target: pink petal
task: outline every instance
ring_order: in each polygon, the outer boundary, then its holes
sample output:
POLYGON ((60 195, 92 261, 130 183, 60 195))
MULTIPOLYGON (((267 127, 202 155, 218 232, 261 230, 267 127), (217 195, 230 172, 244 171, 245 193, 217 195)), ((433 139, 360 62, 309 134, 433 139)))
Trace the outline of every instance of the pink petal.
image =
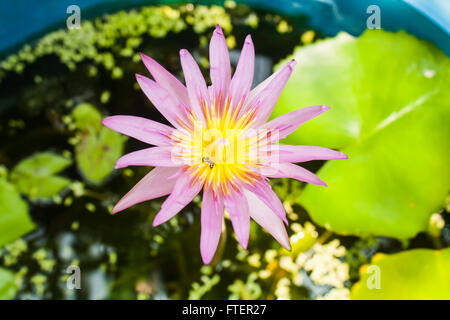
POLYGON ((251 98, 247 98, 248 104, 249 102, 248 108, 255 107, 258 111, 252 126, 257 127, 266 122, 270 116, 294 68, 296 63, 294 60, 292 60, 274 74, 272 79, 268 83, 264 83, 262 88, 258 88, 257 94, 251 98))
POLYGON ((204 183, 197 182, 193 182, 193 178, 190 176, 189 172, 183 172, 178 178, 169 197, 163 202, 161 209, 155 217, 153 221, 153 226, 157 226, 167 221, 181 211, 185 206, 191 202, 200 191, 204 183))
POLYGON ((247 199, 242 192, 237 192, 233 189, 231 189, 231 195, 224 199, 225 203, 225 207, 227 211, 230 216, 233 228, 237 238, 242 247, 246 250, 248 244, 250 229, 250 217, 248 204, 247 199))
POLYGON ((186 49, 180 50, 180 55, 181 63, 184 74, 189 97, 191 106, 193 111, 200 121, 204 123, 204 116, 202 106, 209 107, 210 105, 208 90, 203 76, 196 62, 190 53, 186 49))
POLYGON ((287 113, 276 118, 268 122, 261 127, 262 128, 270 130, 276 130, 278 134, 278 139, 282 139, 284 138, 296 130, 300 125, 309 120, 330 109, 330 107, 326 106, 311 106, 304 108, 291 112, 287 113))
POLYGON ((164 196, 171 192, 176 181, 175 179, 168 179, 181 169, 176 167, 170 168, 164 168, 156 167, 145 176, 116 204, 112 210, 112 213, 116 213, 126 209, 138 203, 164 196), (161 181, 165 181, 165 183, 161 185, 161 181))
POLYGON ((261 179, 252 185, 246 187, 258 197, 262 201, 274 212, 276 213, 278 217, 282 219, 288 225, 288 221, 286 215, 285 209, 281 201, 267 181, 261 179))
POLYGON ((212 83, 213 91, 213 95, 209 95, 217 102, 220 94, 222 100, 226 97, 227 91, 229 87, 231 79, 231 70, 230 63, 229 54, 226 41, 222 30, 219 25, 217 25, 210 42, 210 48, 209 46, 210 56, 210 75, 212 83))
POLYGON ((178 167, 184 164, 180 159, 177 159, 173 147, 165 147, 153 147, 129 153, 119 158, 116 163, 115 168, 116 169, 122 168, 130 166, 149 166, 172 167, 178 167))
POLYGON ((231 98, 232 106, 235 107, 240 103, 243 102, 251 87, 253 79, 254 73, 254 65, 255 55, 253 43, 250 35, 248 35, 245 40, 243 48, 241 52, 237 66, 230 84, 229 95, 231 98))
POLYGON ((261 170, 261 174, 269 177, 276 178, 291 178, 305 182, 317 185, 321 185, 327 187, 327 184, 323 181, 317 176, 313 173, 302 167, 291 163, 280 163, 278 164, 273 164, 269 167, 266 167, 261 170))
POLYGON ((208 188, 204 188, 203 199, 201 213, 201 227, 200 248, 202 259, 205 264, 209 264, 213 258, 219 242, 222 229, 224 213, 224 203, 222 198, 220 197, 215 198, 213 192, 208 188))
POLYGON ((247 199, 249 205, 250 211, 250 215, 256 222, 273 236, 282 246, 288 250, 292 250, 289 242, 289 238, 282 220, 263 202, 254 194, 250 191, 244 189, 244 193, 247 199))
POLYGON ((329 160, 348 159, 348 156, 346 154, 330 149, 317 146, 288 145, 281 144, 277 146, 279 154, 279 162, 304 162, 314 160, 329 160))
POLYGON ((103 119, 102 124, 111 129, 149 144, 160 146, 167 145, 171 145, 172 142, 170 137, 174 129, 158 122, 157 122, 144 118, 132 116, 119 115, 113 116, 103 119))
POLYGON ((177 99, 185 105, 189 105, 189 100, 187 91, 185 86, 174 76, 154 60, 142 53, 140 53, 141 58, 144 64, 147 68, 157 83, 163 88, 169 92, 172 96, 177 97, 177 99))
POLYGON ((177 120, 179 119, 187 123, 186 118, 186 113, 184 108, 182 104, 175 98, 169 92, 154 81, 148 78, 138 74, 136 74, 136 78, 141 88, 147 97, 153 104, 162 115, 174 126, 178 128, 182 128, 177 120))

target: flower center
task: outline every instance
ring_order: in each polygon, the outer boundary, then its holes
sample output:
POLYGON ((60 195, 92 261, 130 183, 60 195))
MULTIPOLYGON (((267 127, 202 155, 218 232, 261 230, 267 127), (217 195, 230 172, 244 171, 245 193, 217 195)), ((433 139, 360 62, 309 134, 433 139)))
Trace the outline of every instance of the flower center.
POLYGON ((230 111, 230 107, 223 110, 205 111, 206 127, 202 126, 199 121, 193 121, 193 130, 188 134, 183 134, 177 146, 182 150, 179 155, 196 181, 200 180, 204 182, 206 187, 211 187, 216 193, 229 194, 231 187, 238 191, 241 184, 248 184, 259 178, 258 174, 254 172, 255 167, 259 166, 259 159, 257 139, 257 135, 248 133, 252 118, 251 112, 246 113, 237 119, 239 110, 230 111))

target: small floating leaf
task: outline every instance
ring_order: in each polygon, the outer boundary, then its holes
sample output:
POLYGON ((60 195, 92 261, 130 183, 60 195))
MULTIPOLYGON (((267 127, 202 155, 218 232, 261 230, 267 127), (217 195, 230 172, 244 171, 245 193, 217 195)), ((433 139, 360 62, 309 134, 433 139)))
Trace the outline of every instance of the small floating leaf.
POLYGON ((85 179, 94 184, 100 184, 113 171, 115 163, 123 153, 124 142, 128 139, 127 138, 101 125, 102 116, 95 107, 86 103, 78 105, 74 110, 73 115, 76 126, 79 131, 80 136, 80 140, 76 146, 75 151, 77 164, 85 179))
POLYGON ((76 127, 80 130, 87 130, 89 129, 97 131, 101 130, 101 122, 102 118, 100 113, 96 109, 95 107, 90 104, 86 103, 82 103, 77 105, 75 109, 73 110, 72 115, 75 121, 76 127))
POLYGON ((26 202, 21 197, 15 186, 8 182, 4 179, 0 179, 0 247, 16 239, 33 230, 35 226, 28 216, 28 207, 26 202))
POLYGON ((15 166, 11 173, 11 181, 17 186, 18 190, 33 199, 48 199, 58 194, 70 184, 70 179, 55 175, 72 164, 72 160, 50 152, 42 152, 25 159, 15 166))

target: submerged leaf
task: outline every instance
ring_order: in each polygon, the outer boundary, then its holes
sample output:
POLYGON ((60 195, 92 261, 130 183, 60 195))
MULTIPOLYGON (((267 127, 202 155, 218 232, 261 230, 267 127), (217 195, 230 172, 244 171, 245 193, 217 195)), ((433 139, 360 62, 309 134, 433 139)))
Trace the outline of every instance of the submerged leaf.
POLYGON ((381 299, 385 300, 394 299, 450 299, 450 248, 440 251, 435 251, 427 249, 417 249, 390 255, 378 254, 373 258, 370 266, 364 266, 361 270, 361 280, 353 286, 351 294, 352 299, 381 299))
POLYGON ((101 130, 101 122, 102 118, 100 113, 95 109, 95 107, 90 104, 86 103, 81 103, 73 110, 72 115, 75 121, 76 127, 81 130, 86 130, 91 129, 97 131, 101 130))
POLYGON ((84 103, 77 106, 72 113, 75 123, 80 135, 80 140, 75 149, 77 165, 86 180, 94 184, 100 184, 106 177, 110 175, 114 168, 115 163, 119 157, 123 154, 123 150, 124 144, 127 138, 101 125, 102 116, 96 108, 89 104, 84 103))
POLYGON ((11 181, 16 185, 20 192, 24 193, 32 199, 47 199, 58 194, 60 192, 70 184, 70 179, 55 175, 67 167, 71 165, 72 161, 69 159, 50 152, 42 152, 27 158, 18 163, 11 172, 11 181))
POLYGON ((0 179, 0 247, 16 239, 33 230, 35 226, 28 216, 28 207, 26 202, 21 198, 19 193, 15 187, 4 179, 0 179))
POLYGON ((448 165, 450 157, 448 120, 450 115, 450 59, 435 47, 403 32, 391 33, 379 30, 370 30, 357 39, 345 34, 298 49, 289 59, 295 58, 298 64, 280 99, 275 116, 303 106, 318 104, 328 104, 332 109, 322 116, 307 123, 285 140, 293 144, 313 144, 340 149, 350 157, 347 161, 327 162, 318 174, 330 187, 324 188, 308 185, 300 199, 301 204, 306 208, 314 221, 338 233, 361 235, 382 235, 403 238, 412 237, 420 231, 426 230, 430 215, 441 207, 450 186, 450 174, 448 165))

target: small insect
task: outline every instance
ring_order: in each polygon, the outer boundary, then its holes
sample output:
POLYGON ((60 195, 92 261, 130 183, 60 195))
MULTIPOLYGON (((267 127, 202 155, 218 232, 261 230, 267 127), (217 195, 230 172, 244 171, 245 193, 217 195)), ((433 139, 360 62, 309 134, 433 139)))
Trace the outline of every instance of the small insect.
POLYGON ((210 169, 212 169, 214 166, 214 162, 208 157, 203 157, 202 160, 202 162, 205 162, 209 164, 210 169))

